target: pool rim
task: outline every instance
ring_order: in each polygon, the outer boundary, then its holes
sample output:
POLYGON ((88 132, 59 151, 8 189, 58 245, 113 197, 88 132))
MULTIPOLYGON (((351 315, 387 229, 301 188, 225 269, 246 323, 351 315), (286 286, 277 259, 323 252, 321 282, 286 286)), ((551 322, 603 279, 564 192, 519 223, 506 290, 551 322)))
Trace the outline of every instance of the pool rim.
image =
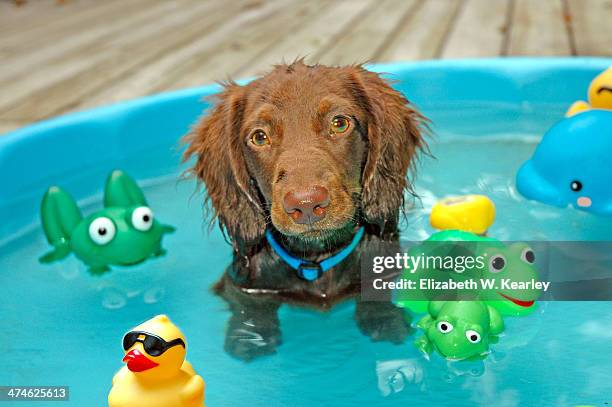
MULTIPOLYGON (((450 71, 455 70, 493 71, 513 71, 514 73, 549 70, 555 67, 589 69, 605 68, 612 66, 612 57, 590 56, 586 57, 519 57, 473 58, 460 59, 409 61, 365 64, 366 69, 394 76, 410 70, 446 69, 450 71)), ((80 111, 70 112, 36 122, 5 133, 0 133, 0 159, 3 150, 12 144, 17 143, 24 138, 33 137, 52 129, 80 121, 89 120, 113 115, 122 111, 131 110, 154 104, 198 96, 205 98, 213 95, 221 89, 221 85, 213 83, 201 86, 163 92, 118 102, 80 111)), ((235 81, 240 84, 248 83, 254 78, 246 78, 235 81)))

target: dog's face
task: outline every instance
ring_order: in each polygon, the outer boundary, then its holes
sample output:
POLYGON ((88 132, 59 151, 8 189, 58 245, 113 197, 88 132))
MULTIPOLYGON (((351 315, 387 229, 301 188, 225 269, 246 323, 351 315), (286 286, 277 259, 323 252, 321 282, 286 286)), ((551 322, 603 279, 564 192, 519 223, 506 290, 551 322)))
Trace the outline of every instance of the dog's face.
POLYGON ((203 119, 188 139, 187 157, 197 155, 197 162, 193 170, 205 183, 216 213, 232 238, 248 242, 258 241, 270 224, 282 234, 305 240, 325 239, 343 230, 351 229, 358 223, 384 224, 395 222, 407 183, 406 174, 413 155, 422 142, 419 130, 420 115, 410 107, 404 97, 385 83, 379 76, 360 67, 340 67, 310 66, 297 62, 290 65, 277 66, 271 73, 244 86, 227 85, 212 113, 203 119))
POLYGON ((366 157, 367 142, 363 124, 366 119, 366 112, 354 101, 346 87, 340 80, 323 72, 306 70, 302 75, 292 72, 281 75, 273 81, 263 81, 248 95, 241 132, 243 153, 245 157, 249 173, 255 181, 269 211, 273 226, 283 234, 309 239, 326 237, 353 224, 356 218, 361 190, 361 176, 366 157))

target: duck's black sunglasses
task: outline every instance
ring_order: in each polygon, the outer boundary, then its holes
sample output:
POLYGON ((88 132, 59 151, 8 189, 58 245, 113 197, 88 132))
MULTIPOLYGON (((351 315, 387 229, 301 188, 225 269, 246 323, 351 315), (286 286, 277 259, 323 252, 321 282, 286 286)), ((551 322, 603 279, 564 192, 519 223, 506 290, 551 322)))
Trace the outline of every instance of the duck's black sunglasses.
POLYGON ((185 342, 180 338, 178 338, 168 342, 156 335, 147 332, 139 331, 133 331, 126 334, 123 339, 123 347, 125 351, 130 348, 137 342, 142 343, 145 351, 150 355, 155 357, 161 355, 170 348, 177 345, 180 345, 186 348, 185 342), (140 335, 144 335, 144 339, 139 339, 140 335))

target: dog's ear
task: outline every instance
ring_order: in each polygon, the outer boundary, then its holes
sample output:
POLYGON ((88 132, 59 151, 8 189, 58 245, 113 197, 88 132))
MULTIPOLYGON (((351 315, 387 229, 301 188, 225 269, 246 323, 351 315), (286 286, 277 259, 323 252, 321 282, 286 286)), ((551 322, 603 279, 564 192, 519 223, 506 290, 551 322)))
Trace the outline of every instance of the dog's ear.
POLYGON ((425 146, 422 129, 426 119, 414 109, 403 95, 394 89, 377 74, 360 67, 353 67, 349 72, 350 87, 357 102, 367 114, 367 123, 363 126, 367 129, 368 150, 362 177, 362 214, 368 224, 377 226, 380 234, 395 230, 398 220, 399 211, 404 204, 404 193, 412 189, 408 179, 408 173, 415 160, 415 156, 418 150, 425 146))
POLYGON ((189 171, 205 184, 208 198, 212 202, 213 218, 217 218, 221 227, 228 233, 236 251, 258 243, 265 233, 265 218, 259 202, 257 192, 251 184, 243 153, 241 130, 246 100, 245 88, 232 82, 224 85, 224 89, 217 97, 216 105, 193 129, 183 140, 188 145, 183 157, 185 161, 195 156, 196 162, 189 171))

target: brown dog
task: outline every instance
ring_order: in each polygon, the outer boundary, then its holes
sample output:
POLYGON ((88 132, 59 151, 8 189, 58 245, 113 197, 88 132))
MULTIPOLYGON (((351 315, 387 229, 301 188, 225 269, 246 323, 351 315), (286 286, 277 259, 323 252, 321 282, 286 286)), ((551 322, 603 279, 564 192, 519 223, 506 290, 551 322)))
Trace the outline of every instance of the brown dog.
MULTIPOLYGON (((244 86, 229 83, 219 95, 217 103, 186 138, 188 145, 184 159, 195 157, 194 174, 205 183, 215 216, 231 240, 235 259, 215 288, 229 303, 233 314, 226 337, 226 351, 247 360, 259 354, 273 352, 280 339, 277 311, 282 301, 327 308, 339 301, 360 294, 360 261, 366 255, 398 242, 398 218, 408 184, 407 173, 418 149, 424 145, 420 130, 424 118, 409 105, 408 101, 377 75, 359 66, 338 67, 310 66, 298 61, 288 65, 277 66, 270 73, 244 86), (327 271, 317 263, 334 256, 358 241, 357 248, 327 271), (306 262, 305 269, 291 265, 280 251, 306 262)), ((378 340, 403 341, 408 330, 400 311, 389 303, 358 302, 356 316, 361 331, 378 340)))

